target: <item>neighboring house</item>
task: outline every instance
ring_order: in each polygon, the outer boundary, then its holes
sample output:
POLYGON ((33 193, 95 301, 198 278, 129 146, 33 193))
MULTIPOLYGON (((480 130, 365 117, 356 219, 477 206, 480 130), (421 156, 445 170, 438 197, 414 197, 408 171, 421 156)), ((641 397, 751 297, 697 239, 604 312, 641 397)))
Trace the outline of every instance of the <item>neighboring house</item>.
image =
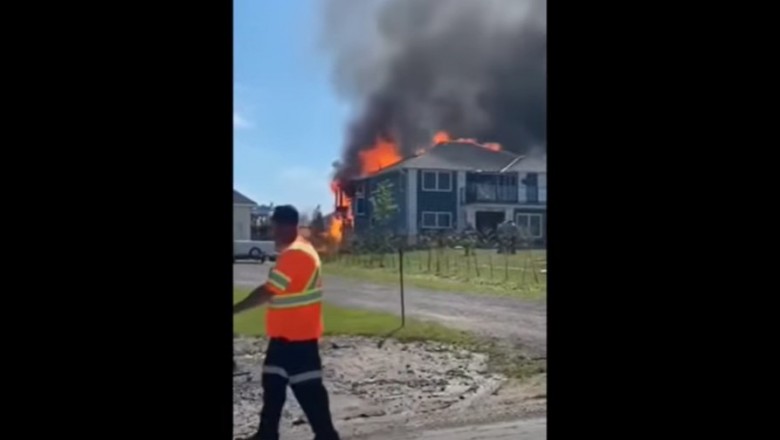
POLYGON ((381 181, 391 181, 398 209, 389 226, 397 233, 407 235, 413 240, 417 235, 426 231, 444 229, 462 230, 469 225, 481 231, 495 230, 499 224, 507 219, 513 220, 541 245, 546 243, 546 160, 526 157, 505 151, 494 151, 471 143, 453 142, 435 147, 425 154, 404 160, 369 177, 353 181, 356 188, 352 208, 355 221, 355 232, 358 236, 367 231, 372 224, 370 196, 381 181))
POLYGON ((273 205, 257 205, 252 208, 251 213, 251 224, 254 226, 261 226, 268 223, 271 215, 273 211, 273 205))
POLYGON ((258 205, 256 203, 236 190, 233 190, 233 222, 234 232, 233 234, 234 240, 251 240, 251 235, 252 209, 258 205))

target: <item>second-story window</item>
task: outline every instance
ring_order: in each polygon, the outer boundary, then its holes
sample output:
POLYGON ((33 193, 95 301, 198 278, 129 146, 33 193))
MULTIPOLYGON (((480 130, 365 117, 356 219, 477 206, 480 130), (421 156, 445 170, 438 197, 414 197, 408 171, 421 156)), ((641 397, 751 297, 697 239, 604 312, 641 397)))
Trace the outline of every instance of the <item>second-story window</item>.
POLYGON ((365 195, 364 184, 360 184, 356 189, 355 196, 355 215, 364 215, 366 211, 366 202, 365 195))
POLYGON ((423 191, 429 191, 448 192, 452 190, 452 173, 447 171, 422 171, 422 187, 423 191))

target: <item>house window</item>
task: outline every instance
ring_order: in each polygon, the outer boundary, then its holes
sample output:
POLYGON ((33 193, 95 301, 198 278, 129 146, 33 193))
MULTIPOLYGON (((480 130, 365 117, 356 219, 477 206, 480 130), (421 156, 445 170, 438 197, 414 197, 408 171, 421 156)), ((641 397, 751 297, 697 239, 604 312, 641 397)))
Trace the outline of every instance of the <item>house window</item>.
POLYGON ((452 190, 452 173, 445 171, 440 172, 438 171, 422 171, 422 187, 423 191, 429 191, 448 192, 452 190))
POLYGON ((543 238, 543 214, 529 213, 518 213, 516 216, 516 223, 524 235, 533 238, 543 238))
POLYGON ((452 214, 449 212, 422 212, 422 228, 435 229, 450 229, 452 226, 452 214))
POLYGON ((362 184, 357 187, 355 194, 355 215, 364 215, 366 212, 366 206, 365 191, 362 184))

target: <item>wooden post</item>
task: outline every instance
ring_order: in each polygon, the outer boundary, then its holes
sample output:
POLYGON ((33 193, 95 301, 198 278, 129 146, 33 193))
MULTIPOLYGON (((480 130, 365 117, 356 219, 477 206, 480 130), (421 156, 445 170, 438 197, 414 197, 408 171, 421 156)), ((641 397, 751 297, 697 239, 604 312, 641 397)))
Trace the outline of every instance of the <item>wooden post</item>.
POLYGON ((403 247, 399 245, 399 275, 400 289, 401 311, 401 315, 402 321, 401 326, 403 327, 405 324, 405 304, 404 285, 403 266, 404 268, 403 261, 404 258, 403 253, 403 247))

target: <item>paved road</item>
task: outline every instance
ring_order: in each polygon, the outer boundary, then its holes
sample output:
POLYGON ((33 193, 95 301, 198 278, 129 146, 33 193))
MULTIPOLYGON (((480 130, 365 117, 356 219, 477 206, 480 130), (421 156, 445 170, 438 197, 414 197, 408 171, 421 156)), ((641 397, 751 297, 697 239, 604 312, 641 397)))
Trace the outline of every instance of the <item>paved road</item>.
MULTIPOLYGON (((406 312, 408 316, 439 322, 448 326, 502 339, 519 347, 523 347, 533 356, 546 357, 546 304, 530 302, 509 298, 503 298, 484 295, 470 295, 446 292, 434 292, 406 286, 405 291, 406 312)), ((331 304, 347 307, 390 312, 400 315, 400 301, 399 288, 395 286, 382 286, 359 281, 328 276, 326 271, 323 282, 325 287, 325 300, 331 304)), ((242 287, 254 287, 264 282, 271 266, 267 264, 236 264, 234 268, 234 285, 242 287)))

